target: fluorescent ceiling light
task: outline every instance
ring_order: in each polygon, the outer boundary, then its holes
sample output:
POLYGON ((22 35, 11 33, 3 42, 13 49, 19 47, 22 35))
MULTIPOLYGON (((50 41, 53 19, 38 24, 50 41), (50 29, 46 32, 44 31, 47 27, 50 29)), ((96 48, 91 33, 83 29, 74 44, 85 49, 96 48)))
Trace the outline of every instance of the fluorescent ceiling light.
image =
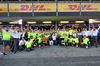
POLYGON ((77 21, 74 23, 84 23, 84 21, 77 21))
POLYGON ((69 21, 60 21, 60 23, 69 23, 69 21))
POLYGON ((93 21, 93 23, 100 23, 100 21, 93 21))
POLYGON ((53 23, 50 21, 43 21, 43 23, 53 23))
POLYGON ((35 24, 37 22, 26 22, 29 24, 35 24))
POLYGON ((20 22, 9 22, 9 24, 18 24, 20 22))
POLYGON ((1 25, 3 23, 1 22, 0 22, 1 25))

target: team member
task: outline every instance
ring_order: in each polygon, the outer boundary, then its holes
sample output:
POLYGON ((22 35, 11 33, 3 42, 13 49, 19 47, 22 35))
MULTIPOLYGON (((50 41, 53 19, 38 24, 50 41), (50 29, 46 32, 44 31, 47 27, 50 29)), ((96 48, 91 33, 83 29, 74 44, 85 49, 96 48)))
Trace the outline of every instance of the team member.
POLYGON ((68 41, 68 45, 71 45, 72 46, 73 39, 71 35, 68 41))
POLYGON ((90 43, 88 38, 86 38, 85 34, 83 40, 82 38, 83 42, 82 44, 81 42, 81 47, 85 46, 86 49, 88 49, 89 44, 87 43, 90 43))
POLYGON ((42 34, 39 38, 38 36, 38 46, 41 47, 42 43, 42 34))
POLYGON ((2 37, 3 43, 3 55, 6 55, 5 51, 6 47, 6 45, 8 45, 9 51, 10 53, 11 47, 10 48, 11 45, 11 41, 10 43, 11 36, 11 32, 8 31, 9 28, 8 27, 4 29, 6 30, 4 31, 1 30, 2 26, 0 26, 0 32, 2 33, 3 39, 2 37))
POLYGON ((29 38, 28 40, 25 44, 26 48, 26 51, 29 52, 33 50, 31 41, 30 40, 29 38))
POLYGON ((92 47, 95 43, 96 48, 98 48, 97 37, 98 31, 100 28, 100 25, 98 25, 99 27, 98 29, 94 28, 94 24, 93 26, 92 33, 91 32, 92 38, 91 42, 92 40, 91 44, 92 42, 92 47))
POLYGON ((78 30, 78 34, 77 32, 79 39, 79 46, 81 44, 82 40, 82 34, 79 28, 78 30))
POLYGON ((32 45, 33 43, 33 47, 39 46, 38 45, 38 38, 36 37, 33 41, 32 45))
POLYGON ((25 45, 26 41, 24 40, 24 36, 19 42, 19 52, 21 49, 25 49, 25 45))
POLYGON ((49 39, 49 43, 52 47, 53 45, 53 41, 52 34, 50 34, 49 39))
POLYGON ((22 33, 20 31, 19 27, 17 27, 13 30, 12 29, 13 25, 12 24, 11 29, 12 31, 11 31, 13 34, 14 46, 14 54, 18 51, 20 50, 18 49, 20 37, 22 33))
POLYGON ((67 45, 68 47, 68 39, 69 39, 67 34, 65 34, 65 38, 64 39, 66 47, 67 45))
POLYGON ((92 31, 91 28, 89 28, 88 33, 88 39, 89 37, 91 48, 92 46, 91 41, 92 43, 91 38, 92 31))
POLYGON ((72 46, 76 46, 78 49, 79 45, 79 37, 78 39, 75 35, 75 38, 73 40, 72 46))
POLYGON ((87 28, 85 28, 83 34, 84 36, 85 34, 87 38, 88 37, 88 33, 87 28))
POLYGON ((52 35, 53 41, 53 45, 56 45, 57 43, 57 39, 56 41, 57 35, 56 37, 55 32, 53 36, 52 35))

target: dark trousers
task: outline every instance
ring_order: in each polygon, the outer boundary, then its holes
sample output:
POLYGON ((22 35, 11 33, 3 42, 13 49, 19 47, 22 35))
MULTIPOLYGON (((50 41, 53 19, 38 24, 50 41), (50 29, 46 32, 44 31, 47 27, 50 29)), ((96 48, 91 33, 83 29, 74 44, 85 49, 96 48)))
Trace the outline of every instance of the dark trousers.
POLYGON ((18 50, 19 43, 19 39, 14 38, 14 52, 17 52, 18 50))
POLYGON ((33 49, 34 48, 30 47, 25 49, 27 50, 25 51, 29 52, 33 50, 33 49))
POLYGON ((91 45, 94 46, 94 43, 96 47, 98 47, 97 38, 97 36, 92 36, 91 39, 91 45))
POLYGON ((23 46, 19 46, 19 51, 24 50, 25 49, 25 45, 21 45, 23 46))
POLYGON ((93 38, 90 36, 88 36, 90 43, 90 46, 94 46, 91 44, 92 43, 91 39, 93 38))
POLYGON ((57 45, 57 41, 55 40, 53 40, 53 45, 57 45))

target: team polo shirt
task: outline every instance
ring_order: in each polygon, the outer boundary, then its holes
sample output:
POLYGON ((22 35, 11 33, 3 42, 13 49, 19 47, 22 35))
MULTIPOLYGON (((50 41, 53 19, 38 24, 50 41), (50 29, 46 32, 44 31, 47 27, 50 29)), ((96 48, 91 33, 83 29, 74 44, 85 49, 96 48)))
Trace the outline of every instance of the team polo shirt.
POLYGON ((49 37, 49 35, 45 35, 45 37, 49 37))
POLYGON ((38 37, 38 43, 41 43, 42 42, 42 38, 38 37))
POLYGON ((40 37, 42 35, 39 33, 38 32, 37 37, 40 37))
POLYGON ((34 37, 32 38, 35 38, 36 34, 37 33, 32 33, 30 34, 34 37))
POLYGON ((31 43, 32 45, 31 41, 27 41, 25 44, 26 48, 27 48, 31 47, 31 43))
POLYGON ((34 38, 29 40, 31 41, 29 42, 33 43, 34 38))
POLYGON ((5 31, 2 31, 2 36, 3 36, 2 40, 10 40, 11 36, 12 36, 11 33, 12 32, 7 31, 9 32, 5 31))
POLYGON ((75 30, 69 30, 69 35, 73 35, 74 31, 75 30))
POLYGON ((73 39, 75 43, 79 43, 79 39, 77 38, 75 38, 73 39))
POLYGON ((72 43, 73 42, 73 38, 69 38, 69 42, 72 43))
POLYGON ((64 35, 63 34, 62 30, 61 32, 60 30, 60 36, 64 35))
POLYGON ((89 39, 87 38, 84 39, 83 37, 83 42, 84 44, 88 44, 89 39))
POLYGON ((68 41, 68 37, 63 39, 65 40, 63 41, 67 42, 68 41))

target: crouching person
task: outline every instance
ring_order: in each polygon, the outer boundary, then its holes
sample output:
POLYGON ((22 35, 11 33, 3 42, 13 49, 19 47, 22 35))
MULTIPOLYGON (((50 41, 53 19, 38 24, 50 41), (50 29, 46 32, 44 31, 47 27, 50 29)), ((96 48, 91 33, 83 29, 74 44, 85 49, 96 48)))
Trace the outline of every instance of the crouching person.
POLYGON ((20 51, 25 49, 25 45, 26 41, 25 42, 24 37, 20 40, 19 45, 19 51, 20 51))
POLYGON ((75 38, 73 40, 72 46, 76 46, 78 49, 79 45, 79 37, 78 39, 75 35, 75 38))
POLYGON ((90 43, 88 38, 86 38, 85 34, 82 40, 83 40, 83 43, 81 43, 81 47, 84 47, 84 45, 87 50, 88 48, 88 43, 90 43))
POLYGON ((33 50, 32 45, 32 43, 29 38, 28 40, 25 44, 26 48, 26 51, 29 52, 33 50))
POLYGON ((72 44, 73 40, 72 36, 71 35, 68 41, 68 45, 73 46, 72 44))

